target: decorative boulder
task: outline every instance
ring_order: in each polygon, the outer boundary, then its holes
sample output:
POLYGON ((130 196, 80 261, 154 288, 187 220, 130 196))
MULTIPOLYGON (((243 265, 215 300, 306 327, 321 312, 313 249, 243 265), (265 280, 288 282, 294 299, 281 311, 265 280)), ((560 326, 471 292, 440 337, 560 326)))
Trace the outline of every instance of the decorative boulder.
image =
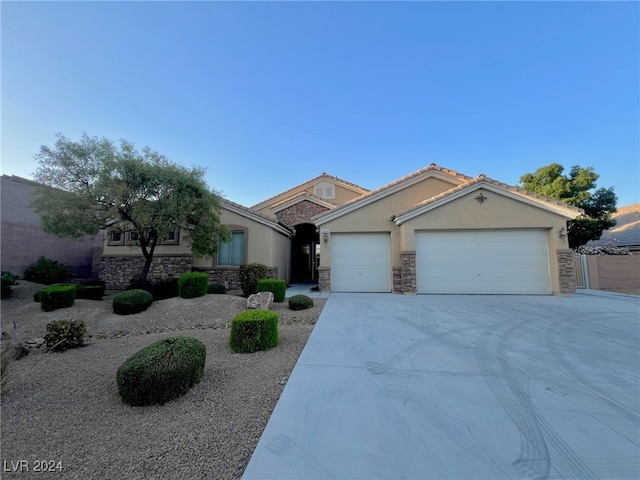
POLYGON ((273 306, 274 298, 274 294, 271 292, 265 292, 259 292, 255 294, 250 295, 247 300, 247 309, 267 310, 271 310, 273 306))

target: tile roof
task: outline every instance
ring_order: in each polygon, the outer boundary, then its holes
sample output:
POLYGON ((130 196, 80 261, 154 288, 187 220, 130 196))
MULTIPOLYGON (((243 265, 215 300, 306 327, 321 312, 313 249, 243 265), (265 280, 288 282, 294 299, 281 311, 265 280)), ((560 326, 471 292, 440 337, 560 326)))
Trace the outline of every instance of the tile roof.
POLYGON ((618 222, 615 226, 607 230, 603 231, 600 239, 590 241, 585 245, 590 246, 606 245, 610 240, 619 246, 640 246, 640 203, 630 205, 617 208, 617 212, 611 216, 618 222))
POLYGON ((279 207, 288 203, 296 203, 296 200, 310 199, 334 208, 338 205, 333 202, 320 196, 303 191, 296 195, 291 197, 286 198, 279 202, 271 205, 270 207, 273 211, 279 207))
POLYGON ((485 174, 481 174, 474 178, 468 177, 467 181, 437 195, 423 201, 395 215, 394 218, 402 217, 415 211, 444 199, 473 186, 481 183, 495 186, 527 199, 529 199, 538 203, 552 207, 558 207, 573 212, 576 216, 584 212, 579 207, 572 206, 558 200, 543 196, 526 190, 520 187, 509 185, 486 176, 485 174))
POLYGON ((324 213, 315 217, 316 219, 324 215, 336 213, 353 207, 353 205, 375 196, 384 195, 385 192, 426 174, 432 172, 445 175, 460 182, 470 181, 473 178, 459 173, 453 170, 438 166, 434 163, 431 163, 430 165, 414 172, 410 174, 378 188, 367 192, 360 196, 353 199, 326 213, 324 213))
POLYGON ((279 227, 287 231, 292 234, 293 230, 281 222, 275 217, 270 216, 244 206, 235 202, 229 200, 225 198, 220 198, 221 203, 224 208, 226 206, 241 212, 242 212, 247 216, 253 216, 256 220, 260 220, 264 223, 271 224, 272 227, 277 229, 279 227))
POLYGON ((298 190, 306 188, 312 184, 323 180, 327 180, 347 187, 363 193, 368 192, 368 190, 355 184, 327 174, 324 171, 322 174, 287 190, 269 198, 251 207, 252 208, 257 209, 264 208, 271 205, 271 203, 280 197, 284 197, 285 202, 292 198, 287 194, 293 195, 298 190))

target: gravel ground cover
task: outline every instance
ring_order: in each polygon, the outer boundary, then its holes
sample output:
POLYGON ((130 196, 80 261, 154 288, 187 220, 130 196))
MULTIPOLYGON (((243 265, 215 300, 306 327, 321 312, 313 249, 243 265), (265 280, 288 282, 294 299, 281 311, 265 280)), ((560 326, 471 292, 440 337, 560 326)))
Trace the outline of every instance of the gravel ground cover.
POLYGON ((316 298, 312 309, 291 312, 286 302, 274 306, 279 315, 279 345, 271 350, 249 354, 235 354, 227 347, 232 317, 245 309, 246 299, 232 295, 208 295, 194 299, 175 298, 156 302, 145 312, 130 316, 119 316, 112 313, 111 300, 115 292, 110 292, 103 301, 76 300, 73 307, 44 313, 31 297, 42 286, 21 280, 12 298, 2 300, 2 327, 4 343, 44 337, 46 324, 59 319, 84 319, 88 331, 84 347, 57 353, 34 348, 28 356, 9 364, 10 382, 1 394, 1 478, 104 479, 235 479, 241 476, 326 300, 316 298), (174 335, 191 336, 203 342, 208 349, 203 380, 185 395, 162 406, 130 407, 122 403, 117 391, 116 370, 126 358, 153 342, 174 335))

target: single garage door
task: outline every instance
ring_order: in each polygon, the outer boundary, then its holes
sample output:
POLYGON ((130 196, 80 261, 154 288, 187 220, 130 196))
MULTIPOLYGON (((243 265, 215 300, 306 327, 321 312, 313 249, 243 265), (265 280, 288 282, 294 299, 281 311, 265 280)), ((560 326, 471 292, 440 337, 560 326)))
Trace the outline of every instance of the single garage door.
POLYGON ((500 294, 551 294, 546 230, 474 230, 476 231, 416 232, 416 277, 418 293, 500 294))
POLYGON ((335 292, 391 292, 390 244, 390 237, 389 233, 359 234, 338 234, 331 234, 331 290, 335 292))

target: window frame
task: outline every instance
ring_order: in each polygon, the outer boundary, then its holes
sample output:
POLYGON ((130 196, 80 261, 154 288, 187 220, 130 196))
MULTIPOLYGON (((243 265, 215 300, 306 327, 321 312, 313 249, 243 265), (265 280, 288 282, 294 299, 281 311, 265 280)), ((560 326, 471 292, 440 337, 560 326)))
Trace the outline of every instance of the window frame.
POLYGON ((243 264, 247 262, 248 246, 248 228, 243 226, 231 225, 227 226, 229 233, 231 242, 225 242, 219 241, 218 251, 216 252, 215 261, 216 266, 234 268, 236 268, 243 264), (243 249, 241 262, 237 264, 229 263, 220 263, 221 258, 220 257, 221 250, 220 246, 224 243, 232 243, 234 234, 243 234, 243 249))

